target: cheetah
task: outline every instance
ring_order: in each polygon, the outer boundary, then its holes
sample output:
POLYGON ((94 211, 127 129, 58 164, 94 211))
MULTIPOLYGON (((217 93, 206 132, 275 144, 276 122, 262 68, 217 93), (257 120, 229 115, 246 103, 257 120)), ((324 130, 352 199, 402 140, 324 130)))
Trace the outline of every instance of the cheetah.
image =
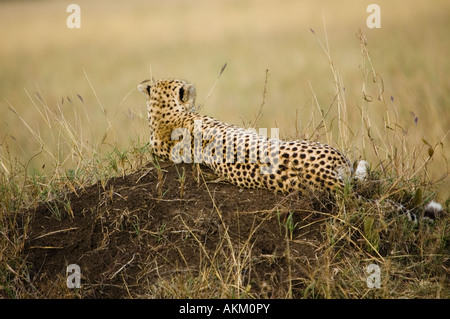
MULTIPOLYGON (((241 188, 268 189, 274 192, 288 194, 295 192, 302 194, 311 191, 319 191, 330 195, 338 189, 343 189, 347 179, 364 180, 368 173, 369 164, 365 161, 360 161, 355 171, 347 158, 337 149, 329 145, 306 140, 283 141, 276 138, 269 138, 262 134, 257 134, 255 130, 244 129, 195 112, 196 91, 194 84, 178 79, 164 79, 157 81, 144 80, 138 86, 138 90, 146 96, 150 135, 150 146, 157 157, 177 163, 202 163, 212 169, 216 175, 241 188)), ((401 204, 385 199, 384 203, 407 215, 411 221, 417 222, 416 214, 407 209, 401 204)), ((442 206, 433 201, 424 207, 425 216, 436 216, 443 213, 442 206)))
POLYGON ((213 118, 194 112, 196 92, 194 85, 185 81, 176 79, 164 79, 151 84, 143 80, 137 89, 147 97, 148 115, 150 130, 150 146, 158 157, 176 162, 195 162, 204 164, 213 170, 215 174, 242 188, 262 188, 281 193, 291 193, 295 191, 303 193, 307 190, 317 190, 329 192, 344 186, 345 179, 351 176, 353 171, 350 161, 337 149, 328 145, 306 140, 292 141, 284 141, 259 135, 253 130, 246 129, 222 122, 213 118))

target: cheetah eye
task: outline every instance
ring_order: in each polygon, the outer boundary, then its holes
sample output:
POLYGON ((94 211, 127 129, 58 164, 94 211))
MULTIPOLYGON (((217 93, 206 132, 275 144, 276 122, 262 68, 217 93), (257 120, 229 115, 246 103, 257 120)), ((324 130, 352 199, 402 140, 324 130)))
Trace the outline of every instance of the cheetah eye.
POLYGON ((185 91, 183 87, 182 86, 179 90, 179 96, 180 100, 184 102, 184 98, 183 100, 185 92, 185 91))

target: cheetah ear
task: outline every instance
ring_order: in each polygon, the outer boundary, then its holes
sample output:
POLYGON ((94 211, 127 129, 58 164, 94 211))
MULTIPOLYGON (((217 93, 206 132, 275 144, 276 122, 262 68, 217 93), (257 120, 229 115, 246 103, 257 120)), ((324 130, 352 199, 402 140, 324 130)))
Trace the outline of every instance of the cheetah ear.
POLYGON ((196 92, 194 84, 186 84, 179 89, 179 97, 182 103, 185 104, 194 105, 196 96, 196 92))
POLYGON ((145 83, 143 83, 147 81, 142 81, 137 87, 140 92, 147 97, 151 96, 150 95, 150 92, 151 86, 145 83))

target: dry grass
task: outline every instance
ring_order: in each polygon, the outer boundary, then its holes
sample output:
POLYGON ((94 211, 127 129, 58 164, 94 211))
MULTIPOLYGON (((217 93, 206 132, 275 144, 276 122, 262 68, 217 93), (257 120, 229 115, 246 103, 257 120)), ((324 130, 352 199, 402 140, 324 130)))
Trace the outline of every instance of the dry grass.
MULTIPOLYGON (((203 113, 237 124, 257 122, 258 127, 279 127, 281 137, 309 138, 330 143, 344 150, 351 159, 366 158, 371 164, 372 177, 383 182, 383 186, 368 187, 372 195, 409 202, 421 191, 423 202, 435 197, 449 206, 449 91, 450 83, 447 39, 449 4, 443 0, 428 4, 418 1, 379 1, 382 11, 382 29, 372 30, 365 29, 366 3, 346 1, 299 4, 296 0, 279 3, 266 1, 174 2, 166 3, 139 1, 130 4, 123 2, 79 1, 82 11, 82 29, 70 30, 65 27, 65 5, 56 1, 6 2, 0 4, 0 29, 4 30, 0 55, 0 90, 2 115, 0 126, 0 287, 11 297, 28 297, 24 284, 31 285, 22 254, 30 216, 22 215, 24 210, 58 197, 62 190, 75 191, 90 184, 134 171, 152 158, 146 144, 147 128, 142 98, 135 89, 138 82, 148 77, 182 77, 196 84, 203 113), (226 61, 229 65, 209 95, 221 67, 226 61)), ((414 229, 402 219, 386 219, 390 212, 359 202, 349 195, 342 195, 333 216, 326 219, 325 241, 316 248, 322 254, 317 267, 304 279, 291 278, 279 297, 336 298, 448 298, 448 272, 449 218, 414 229), (368 289, 365 283, 364 265, 376 262, 382 269, 382 289, 368 289), (300 293, 291 287, 299 282, 305 287, 300 293)), ((236 246, 225 231, 216 251, 212 254, 198 243, 204 263, 196 274, 182 273, 149 288, 144 297, 257 297, 239 275, 252 266, 252 232, 241 245, 236 246), (222 264, 225 257, 231 262, 222 264)), ((287 226, 280 240, 291 242, 287 226)), ((185 230, 195 237, 195 233, 187 226, 185 230)))

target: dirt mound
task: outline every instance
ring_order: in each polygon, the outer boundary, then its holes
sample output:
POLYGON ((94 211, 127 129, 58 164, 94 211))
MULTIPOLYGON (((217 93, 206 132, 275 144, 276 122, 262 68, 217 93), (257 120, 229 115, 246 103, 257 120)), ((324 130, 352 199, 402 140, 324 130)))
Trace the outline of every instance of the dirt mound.
POLYGON ((294 196, 280 196, 265 190, 240 189, 227 183, 214 180, 206 181, 211 172, 203 166, 200 174, 193 165, 162 163, 160 170, 151 164, 132 174, 110 180, 103 186, 99 183, 70 194, 61 195, 60 199, 42 205, 35 210, 25 249, 34 291, 43 297, 121 298, 136 297, 258 297, 281 298, 305 288, 303 279, 308 277, 320 252, 322 215, 314 214, 311 200, 300 201, 294 196), (79 265, 81 273, 81 289, 68 289, 66 267, 70 264, 79 265))

